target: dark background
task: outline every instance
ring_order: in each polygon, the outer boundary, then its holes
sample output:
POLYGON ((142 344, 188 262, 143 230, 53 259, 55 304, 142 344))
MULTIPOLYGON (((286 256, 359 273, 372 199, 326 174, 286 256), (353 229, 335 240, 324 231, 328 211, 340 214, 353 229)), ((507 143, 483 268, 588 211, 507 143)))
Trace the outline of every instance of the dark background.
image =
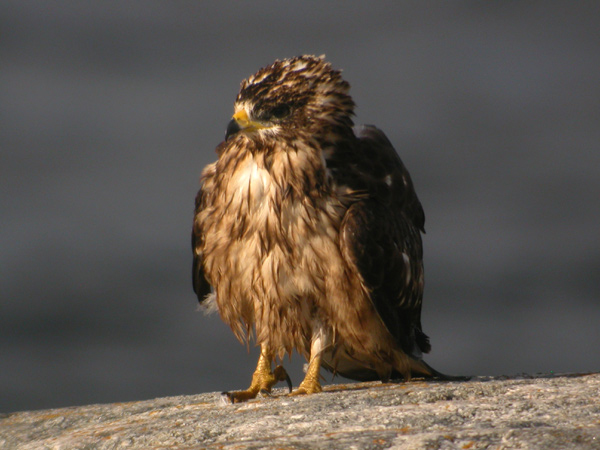
MULTIPOLYGON (((276 58, 324 53, 352 85, 352 94, 358 106, 356 123, 374 123, 388 134, 410 171, 427 215, 425 242, 426 284, 423 323, 434 347, 427 361, 441 371, 458 374, 512 374, 524 372, 600 371, 600 238, 600 43, 598 2, 266 2, 59 2, 3 1, 0 6, 0 246, 0 412, 139 399, 247 387, 258 355, 254 347, 249 354, 218 317, 198 313, 191 285, 190 232, 194 199, 202 166, 215 159, 214 148, 223 137, 240 81, 276 58)), ((289 367, 296 385, 301 381, 301 358, 296 355, 289 367)))

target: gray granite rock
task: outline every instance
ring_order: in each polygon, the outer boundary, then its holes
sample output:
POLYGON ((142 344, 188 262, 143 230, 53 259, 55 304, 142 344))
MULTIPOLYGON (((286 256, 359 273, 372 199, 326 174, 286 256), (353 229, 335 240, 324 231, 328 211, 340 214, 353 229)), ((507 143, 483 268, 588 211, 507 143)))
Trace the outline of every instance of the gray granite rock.
POLYGON ((600 374, 548 375, 512 377, 477 377, 467 382, 414 382, 394 384, 368 383, 328 386, 323 393, 304 397, 288 397, 283 390, 275 390, 274 396, 236 405, 224 404, 219 393, 164 398, 137 402, 87 406, 6 414, 0 418, 0 449, 38 450, 45 449, 281 449, 389 449, 477 449, 481 448, 500 449, 600 449, 600 374))

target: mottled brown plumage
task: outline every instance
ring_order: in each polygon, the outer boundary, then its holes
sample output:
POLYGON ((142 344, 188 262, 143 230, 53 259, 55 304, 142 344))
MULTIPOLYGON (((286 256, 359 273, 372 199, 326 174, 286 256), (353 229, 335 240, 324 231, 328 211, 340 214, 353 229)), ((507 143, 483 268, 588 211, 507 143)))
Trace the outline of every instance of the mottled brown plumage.
POLYGON ((284 376, 271 374, 271 360, 296 350, 310 361, 308 373, 298 393, 319 392, 318 367, 361 381, 419 374, 427 376, 440 375, 421 360, 421 353, 430 351, 429 339, 421 330, 420 315, 423 290, 423 273, 421 233, 424 229, 424 214, 408 172, 385 135, 373 126, 364 127, 355 134, 352 119, 354 105, 347 82, 321 58, 303 56, 272 63, 242 83, 225 141, 217 147, 218 160, 203 170, 201 189, 197 196, 193 230, 194 288, 201 302, 214 301, 221 316, 241 341, 254 334, 261 349, 261 359, 249 390, 228 394, 233 402, 253 397, 261 389, 267 389, 284 376))

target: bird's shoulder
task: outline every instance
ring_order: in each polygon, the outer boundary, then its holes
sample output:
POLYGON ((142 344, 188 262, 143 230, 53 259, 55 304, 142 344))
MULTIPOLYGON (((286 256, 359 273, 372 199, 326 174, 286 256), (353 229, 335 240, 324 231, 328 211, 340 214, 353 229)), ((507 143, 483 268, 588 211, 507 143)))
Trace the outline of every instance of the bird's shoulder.
POLYGON ((350 142, 345 142, 335 147, 326 157, 326 163, 328 171, 339 192, 351 199, 358 200, 368 199, 386 207, 397 214, 401 214, 423 232, 425 219, 423 209, 417 196, 409 173, 390 141, 380 129, 371 125, 366 125, 355 129, 355 139, 350 142))

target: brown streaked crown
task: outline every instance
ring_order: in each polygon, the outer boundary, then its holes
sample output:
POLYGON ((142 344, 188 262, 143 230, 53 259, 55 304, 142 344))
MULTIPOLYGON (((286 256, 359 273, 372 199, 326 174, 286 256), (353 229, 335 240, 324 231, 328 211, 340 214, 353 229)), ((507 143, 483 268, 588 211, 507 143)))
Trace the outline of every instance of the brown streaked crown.
POLYGON ((314 128, 316 130, 331 125, 351 129, 354 104, 348 93, 350 86, 341 76, 341 72, 334 69, 320 57, 304 55, 288 59, 277 60, 272 64, 261 69, 255 74, 243 81, 235 103, 235 110, 245 109, 249 117, 262 123, 276 125, 284 129, 290 127, 314 128))

